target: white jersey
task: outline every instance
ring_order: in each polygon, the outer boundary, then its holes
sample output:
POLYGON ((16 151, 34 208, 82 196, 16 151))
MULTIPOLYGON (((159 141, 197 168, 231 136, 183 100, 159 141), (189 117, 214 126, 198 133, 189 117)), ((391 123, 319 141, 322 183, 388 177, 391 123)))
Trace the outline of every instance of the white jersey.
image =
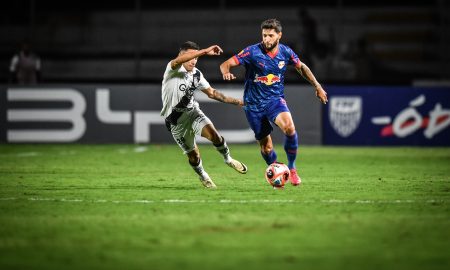
POLYGON ((170 61, 165 71, 162 83, 162 99, 163 107, 160 114, 165 118, 171 114, 173 110, 178 111, 186 111, 187 109, 191 109, 199 104, 194 99, 193 95, 195 90, 203 90, 208 88, 211 86, 204 77, 202 73, 196 67, 189 73, 182 64, 178 69, 172 70, 170 61))

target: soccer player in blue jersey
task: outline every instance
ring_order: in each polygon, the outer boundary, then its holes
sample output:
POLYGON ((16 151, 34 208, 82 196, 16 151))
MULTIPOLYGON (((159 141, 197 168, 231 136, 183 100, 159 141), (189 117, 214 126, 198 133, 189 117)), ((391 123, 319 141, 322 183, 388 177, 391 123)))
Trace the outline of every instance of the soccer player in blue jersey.
POLYGON ((230 73, 230 69, 240 65, 244 66, 246 70, 244 92, 244 108, 248 122, 253 131, 261 149, 261 153, 266 163, 270 164, 277 161, 277 155, 273 147, 272 139, 270 135, 273 129, 271 123, 277 125, 285 135, 284 148, 287 155, 288 165, 291 175, 290 180, 292 185, 296 186, 300 184, 301 180, 297 173, 295 163, 298 145, 298 137, 291 114, 284 98, 284 77, 288 65, 294 65, 299 74, 305 78, 315 89, 317 98, 324 104, 328 102, 326 93, 309 68, 300 61, 296 53, 286 45, 279 43, 282 36, 282 25, 277 19, 268 19, 261 24, 262 36, 262 42, 249 46, 220 65, 220 69, 224 80, 229 81, 235 79, 234 75, 230 73))

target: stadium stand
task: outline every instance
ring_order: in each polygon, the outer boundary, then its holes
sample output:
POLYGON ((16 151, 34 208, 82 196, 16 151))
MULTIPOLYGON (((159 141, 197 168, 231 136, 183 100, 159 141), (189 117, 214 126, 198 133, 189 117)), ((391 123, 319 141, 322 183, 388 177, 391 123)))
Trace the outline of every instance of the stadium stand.
MULTIPOLYGON (((1 80, 6 81, 8 77, 7 67, 17 45, 24 39, 30 38, 30 31, 35 50, 41 55, 43 79, 48 82, 159 82, 166 63, 173 55, 180 43, 186 40, 194 40, 202 46, 218 43, 225 51, 225 58, 203 58, 198 65, 203 69, 207 69, 209 81, 221 81, 221 76, 218 67, 223 60, 248 44, 259 42, 259 23, 268 17, 281 18, 284 28, 283 41, 298 51, 301 57, 302 43, 302 28, 298 14, 298 7, 294 6, 273 9, 241 7, 230 0, 230 7, 217 5, 207 9, 191 10, 160 8, 152 9, 144 5, 142 10, 136 10, 132 6, 113 6, 106 9, 94 4, 88 9, 64 9, 57 11, 37 8, 31 24, 26 14, 23 18, 4 17, 0 29, 0 50, 1 80)), ((310 63, 325 82, 398 83, 410 82, 412 78, 437 79, 450 77, 449 61, 450 34, 449 15, 437 3, 424 6, 379 6, 375 7, 353 6, 337 6, 333 4, 308 7, 310 14, 317 23, 317 35, 329 44, 327 51, 329 58, 316 59, 315 63, 310 63), (358 46, 367 51, 371 67, 369 76, 358 77, 357 72, 361 70, 356 63, 358 46), (394 75, 387 78, 379 74, 387 71, 394 75), (332 68, 323 72, 319 69, 324 66, 332 68)), ((301 80, 296 76, 288 76, 290 80, 301 80)))

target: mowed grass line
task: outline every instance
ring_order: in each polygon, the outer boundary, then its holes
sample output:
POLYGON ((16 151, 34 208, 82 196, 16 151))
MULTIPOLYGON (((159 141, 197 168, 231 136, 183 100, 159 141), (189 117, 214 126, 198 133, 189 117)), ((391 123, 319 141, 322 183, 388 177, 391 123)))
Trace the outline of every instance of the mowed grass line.
MULTIPOLYGON (((200 145, 205 167, 218 186, 218 190, 204 190, 178 147, 171 145, 135 146, 131 145, 0 145, 0 269, 7 269, 214 269, 244 268, 249 269, 370 269, 447 269, 450 265, 450 214, 449 210, 450 172, 450 148, 382 148, 300 147, 299 152, 299 169, 304 183, 299 189, 289 185, 283 190, 272 190, 263 178, 264 164, 255 145, 231 145, 231 153, 250 167, 248 175, 240 175, 224 165, 218 153, 210 145, 200 145)), ((276 146, 280 161, 286 161, 281 145, 276 146)))

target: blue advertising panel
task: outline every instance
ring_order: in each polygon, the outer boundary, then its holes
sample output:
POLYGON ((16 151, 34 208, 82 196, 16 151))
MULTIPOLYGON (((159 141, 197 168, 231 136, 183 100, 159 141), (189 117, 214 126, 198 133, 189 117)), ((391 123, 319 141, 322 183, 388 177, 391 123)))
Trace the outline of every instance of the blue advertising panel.
POLYGON ((328 105, 324 106, 323 121, 323 143, 329 145, 399 145, 450 146, 450 87, 372 87, 350 86, 328 86, 327 90, 329 101, 328 105))

